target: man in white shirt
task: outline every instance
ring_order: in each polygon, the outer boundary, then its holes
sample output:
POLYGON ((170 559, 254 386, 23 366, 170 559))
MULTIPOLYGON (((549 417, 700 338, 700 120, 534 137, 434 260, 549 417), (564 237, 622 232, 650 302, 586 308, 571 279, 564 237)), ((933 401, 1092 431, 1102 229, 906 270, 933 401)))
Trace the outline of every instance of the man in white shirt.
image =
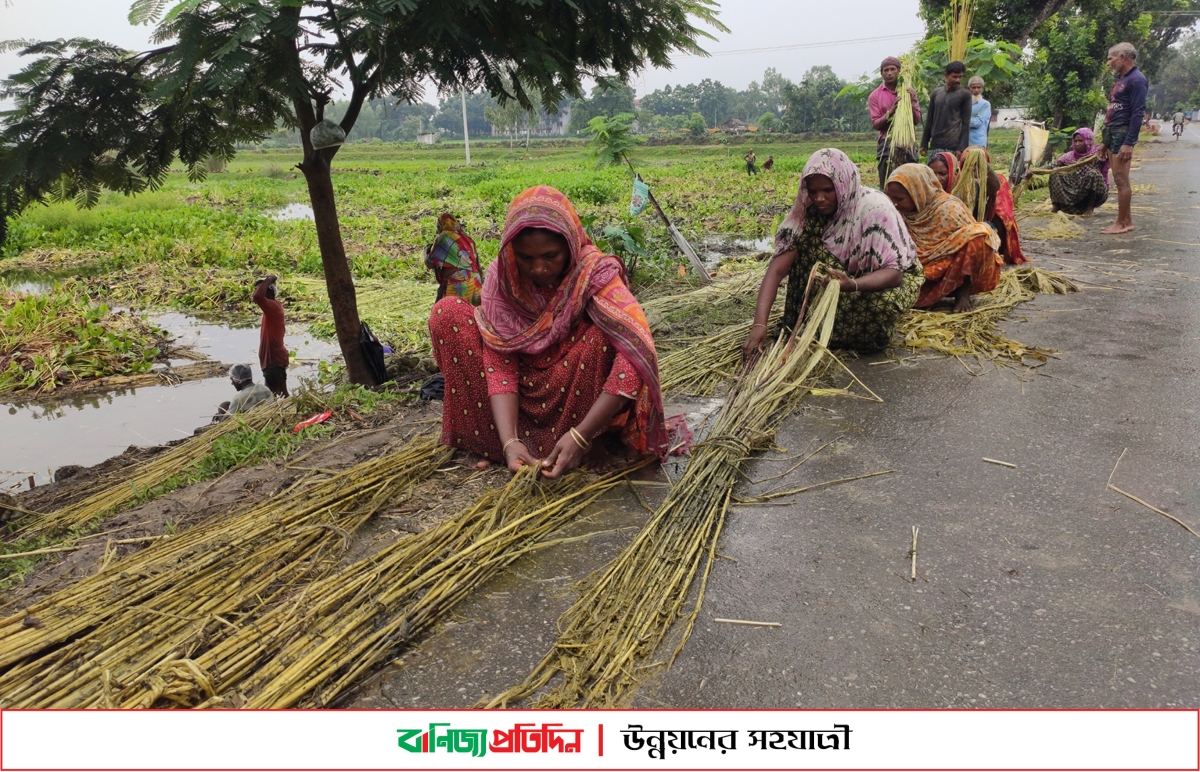
POLYGON ((220 405, 213 422, 218 422, 232 415, 246 412, 259 403, 272 399, 274 394, 264 385, 254 383, 250 367, 241 363, 231 367, 229 374, 231 382, 237 392, 233 399, 220 405))

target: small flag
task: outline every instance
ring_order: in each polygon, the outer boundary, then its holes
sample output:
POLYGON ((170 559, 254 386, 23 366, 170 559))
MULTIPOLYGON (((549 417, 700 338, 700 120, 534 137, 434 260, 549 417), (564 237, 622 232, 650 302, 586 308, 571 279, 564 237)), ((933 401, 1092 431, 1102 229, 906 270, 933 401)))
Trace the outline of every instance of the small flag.
POLYGON ((645 209, 648 203, 649 193, 649 186, 641 180, 635 178, 633 184, 633 188, 630 207, 630 216, 636 216, 642 213, 645 209))

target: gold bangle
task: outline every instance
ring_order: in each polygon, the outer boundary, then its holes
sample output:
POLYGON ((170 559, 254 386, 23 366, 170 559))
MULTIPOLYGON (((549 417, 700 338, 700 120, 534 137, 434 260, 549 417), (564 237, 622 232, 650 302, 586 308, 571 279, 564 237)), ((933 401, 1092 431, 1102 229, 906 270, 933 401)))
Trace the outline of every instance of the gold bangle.
POLYGON ((505 454, 509 445, 515 442, 524 443, 519 437, 514 437, 504 443, 502 447, 502 454, 505 454))
POLYGON ((756 323, 752 325, 752 329, 755 327, 762 327, 767 330, 767 325, 765 324, 760 323, 756 323))
POLYGON ((569 427, 569 431, 576 444, 582 449, 586 451, 590 446, 590 442, 588 442, 584 436, 573 427, 569 427))
POLYGON ((852 282, 854 286, 852 291, 856 293, 859 291, 856 278, 852 277, 850 277, 852 282))

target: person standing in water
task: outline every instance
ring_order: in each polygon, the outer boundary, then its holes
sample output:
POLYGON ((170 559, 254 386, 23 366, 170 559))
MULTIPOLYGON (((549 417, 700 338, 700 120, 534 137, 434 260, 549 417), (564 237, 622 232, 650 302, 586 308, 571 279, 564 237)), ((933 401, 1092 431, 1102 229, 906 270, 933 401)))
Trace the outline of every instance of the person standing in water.
POLYGON ((282 303, 278 299, 277 276, 273 274, 256 280, 252 301, 262 309, 262 320, 259 350, 259 360, 267 388, 275 395, 281 397, 289 396, 286 380, 289 361, 289 353, 284 343, 285 321, 282 303))

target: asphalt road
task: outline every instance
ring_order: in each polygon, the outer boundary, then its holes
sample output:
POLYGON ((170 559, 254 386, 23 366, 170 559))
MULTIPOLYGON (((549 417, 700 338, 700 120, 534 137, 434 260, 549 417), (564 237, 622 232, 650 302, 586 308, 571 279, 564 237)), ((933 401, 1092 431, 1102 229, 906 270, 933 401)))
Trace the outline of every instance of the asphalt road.
MULTIPOLYGON (((1200 530, 1200 149, 1200 132, 1192 128, 1178 144, 1168 138, 1139 147, 1133 183, 1154 186, 1135 193, 1135 233, 1118 237, 1099 236, 1116 212, 1103 208, 1080 240, 1027 244, 1035 263, 1090 282, 1075 296, 1042 296, 1018 309, 1004 327, 1013 338, 1062 352, 1035 373, 1004 369, 972 377, 954 359, 869 357, 850 364, 884 403, 824 396, 784 422, 778 442, 792 453, 833 440, 833 444, 781 482, 793 487, 888 469, 894 474, 811 491, 782 506, 738 506, 729 514, 710 582, 700 622, 675 665, 636 695, 636 706, 704 707, 1167 707, 1200 705, 1200 539, 1165 517, 1106 488, 1115 463, 1127 451, 1111 482, 1200 530), (916 583, 909 583, 911 529, 919 525, 916 583), (779 628, 713 623, 713 617, 778 622, 779 628), (985 457, 1015 464, 1015 469, 983 462, 985 457)), ((461 707, 521 681, 553 641, 556 616, 571 602, 569 583, 612 557, 645 515, 630 497, 578 526, 579 530, 626 529, 522 561, 461 607, 451 622, 351 696, 350 705, 461 707)), ((752 480, 780 473, 793 463, 765 458, 749 466, 752 480)))

